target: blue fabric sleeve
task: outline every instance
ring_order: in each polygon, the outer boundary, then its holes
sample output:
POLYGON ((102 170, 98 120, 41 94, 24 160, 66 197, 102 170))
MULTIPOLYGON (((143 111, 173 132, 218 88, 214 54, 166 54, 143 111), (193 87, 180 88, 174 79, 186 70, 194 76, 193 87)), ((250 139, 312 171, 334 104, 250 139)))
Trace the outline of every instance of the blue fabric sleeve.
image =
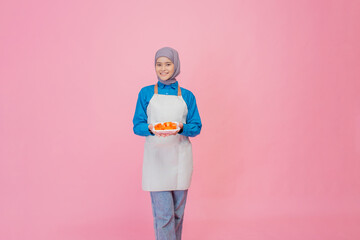
POLYGON ((149 131, 148 126, 147 120, 148 120, 147 114, 146 112, 149 101, 146 92, 145 88, 143 88, 139 93, 138 97, 134 116, 133 121, 133 130, 135 134, 140 136, 144 136, 155 135, 149 131))
POLYGON ((188 90, 184 92, 183 96, 188 108, 188 112, 186 122, 186 124, 184 123, 182 131, 179 134, 190 137, 194 137, 201 133, 200 132, 202 127, 202 125, 201 120, 197 106, 195 96, 188 90))

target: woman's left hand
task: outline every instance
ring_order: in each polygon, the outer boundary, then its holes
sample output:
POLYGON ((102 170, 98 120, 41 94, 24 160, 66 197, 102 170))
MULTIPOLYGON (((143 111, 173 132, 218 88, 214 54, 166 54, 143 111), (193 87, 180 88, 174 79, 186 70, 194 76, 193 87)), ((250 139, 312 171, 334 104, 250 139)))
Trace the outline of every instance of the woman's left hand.
POLYGON ((183 123, 181 122, 179 122, 179 127, 180 129, 172 133, 170 133, 170 135, 174 135, 178 134, 178 133, 183 127, 183 123))
POLYGON ((179 126, 180 129, 174 132, 170 133, 158 133, 159 136, 164 137, 165 137, 178 134, 178 133, 183 127, 183 123, 181 122, 180 121, 179 126))

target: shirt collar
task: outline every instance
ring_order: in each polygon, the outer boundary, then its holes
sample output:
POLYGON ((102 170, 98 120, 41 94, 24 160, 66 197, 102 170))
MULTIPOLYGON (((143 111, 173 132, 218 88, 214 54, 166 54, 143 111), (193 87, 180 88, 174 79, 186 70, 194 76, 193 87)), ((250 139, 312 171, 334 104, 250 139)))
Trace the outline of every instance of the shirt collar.
POLYGON ((174 89, 177 89, 178 87, 178 81, 176 81, 176 82, 169 85, 166 85, 162 83, 159 81, 158 80, 158 84, 159 88, 165 88, 163 87, 168 86, 174 89))

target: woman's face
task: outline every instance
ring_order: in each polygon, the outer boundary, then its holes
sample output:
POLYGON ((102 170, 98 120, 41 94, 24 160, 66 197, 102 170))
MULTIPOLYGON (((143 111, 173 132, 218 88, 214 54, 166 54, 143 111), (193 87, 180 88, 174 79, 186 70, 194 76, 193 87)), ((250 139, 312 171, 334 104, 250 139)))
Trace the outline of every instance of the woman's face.
POLYGON ((174 73, 174 65, 169 58, 165 57, 159 57, 156 62, 155 68, 157 75, 160 79, 164 81, 169 79, 174 73))

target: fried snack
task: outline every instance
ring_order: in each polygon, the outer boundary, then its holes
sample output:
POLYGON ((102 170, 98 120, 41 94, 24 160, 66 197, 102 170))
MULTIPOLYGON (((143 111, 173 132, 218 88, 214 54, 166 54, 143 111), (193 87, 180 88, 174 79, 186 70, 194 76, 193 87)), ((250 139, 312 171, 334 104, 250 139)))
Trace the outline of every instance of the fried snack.
POLYGON ((159 123, 155 125, 154 128, 156 130, 165 130, 165 126, 163 124, 159 123))
POLYGON ((177 127, 176 123, 170 122, 164 122, 166 123, 161 124, 163 123, 159 123, 154 126, 154 129, 157 130, 172 130, 177 128, 177 127))
POLYGON ((177 128, 176 123, 170 122, 166 122, 164 123, 165 129, 176 129, 177 128))

